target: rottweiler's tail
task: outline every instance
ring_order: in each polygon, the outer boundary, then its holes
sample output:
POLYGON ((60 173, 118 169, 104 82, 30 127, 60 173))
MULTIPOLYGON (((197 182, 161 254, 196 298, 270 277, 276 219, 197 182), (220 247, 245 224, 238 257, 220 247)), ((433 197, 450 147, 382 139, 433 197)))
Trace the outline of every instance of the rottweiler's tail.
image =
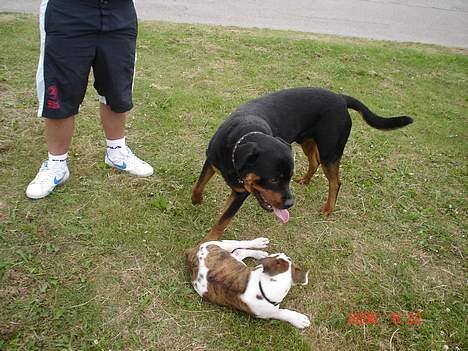
POLYGON ((401 116, 385 118, 379 116, 375 114, 366 107, 363 103, 356 99, 350 96, 342 95, 345 100, 347 104, 348 108, 358 111, 363 117, 366 122, 372 127, 385 130, 401 128, 413 122, 413 118, 406 116, 401 116))

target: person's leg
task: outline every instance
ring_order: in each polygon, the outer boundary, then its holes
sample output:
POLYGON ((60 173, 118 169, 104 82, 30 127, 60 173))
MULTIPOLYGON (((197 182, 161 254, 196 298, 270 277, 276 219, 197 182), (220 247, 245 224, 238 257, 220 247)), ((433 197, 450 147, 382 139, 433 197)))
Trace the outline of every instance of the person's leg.
POLYGON ((145 177, 153 174, 153 168, 147 163, 135 156, 125 144, 125 125, 127 113, 133 107, 132 96, 136 55, 137 20, 133 2, 110 2, 102 7, 111 7, 116 16, 105 19, 105 26, 107 30, 102 32, 97 43, 96 57, 93 63, 93 71, 95 80, 94 86, 100 97, 100 116, 107 142, 107 150, 105 158, 105 163, 120 170, 135 175, 145 177))
POLYGON ((97 7, 93 8, 81 2, 67 2, 43 0, 40 7, 39 19, 40 25, 40 53, 36 79, 38 102, 38 117, 44 117, 46 142, 49 156, 47 160, 43 162, 36 176, 26 189, 26 194, 29 198, 37 199, 47 196, 58 185, 66 181, 69 176, 67 162, 68 150, 71 144, 74 125, 74 116, 78 114, 80 105, 83 100, 87 86, 89 73, 96 51, 95 44, 97 35, 94 23, 100 24, 100 12, 97 7))
POLYGON ((32 199, 39 199, 48 196, 56 186, 66 181, 70 175, 67 163, 68 153, 72 138, 74 126, 74 116, 62 119, 56 119, 44 118, 45 126, 45 132, 48 150, 48 160, 44 161, 35 178, 31 181, 26 190, 26 195, 32 199))
POLYGON ((126 144, 125 131, 125 126, 127 114, 126 112, 120 113, 115 112, 107 105, 101 102, 100 107, 100 117, 107 143, 107 150, 105 158, 105 163, 112 167, 129 173, 133 175, 145 177, 152 175, 154 171, 150 165, 133 154, 126 144))
POLYGON ((75 119, 73 115, 72 117, 61 119, 56 119, 44 118, 45 122, 45 131, 47 143, 48 150, 49 154, 56 155, 62 155, 67 153, 71 144, 74 127, 74 121, 75 119))
POLYGON ((91 22, 100 23, 100 14, 98 9, 93 9, 78 2, 66 4, 58 1, 42 0, 39 14, 41 45, 36 80, 38 99, 38 116, 44 118, 46 140, 48 152, 48 159, 43 162, 36 176, 26 189, 26 195, 34 199, 45 198, 58 185, 66 181, 70 175, 67 164, 68 152, 72 139, 74 124, 74 117, 78 112, 86 90, 91 65, 95 52, 95 42, 91 22), (81 20, 86 17, 86 21, 81 20), (87 33, 82 35, 77 33, 87 33))
POLYGON ((117 113, 112 111, 110 107, 106 104, 100 103, 100 113, 101 121, 105 135, 107 140, 114 140, 121 139, 125 137, 125 127, 127 116, 127 112, 121 113, 117 113))

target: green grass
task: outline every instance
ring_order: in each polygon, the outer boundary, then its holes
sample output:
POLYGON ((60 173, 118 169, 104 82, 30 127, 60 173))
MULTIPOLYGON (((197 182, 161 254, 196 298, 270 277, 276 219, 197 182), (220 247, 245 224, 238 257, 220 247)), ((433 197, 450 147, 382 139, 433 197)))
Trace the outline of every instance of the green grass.
MULTIPOLYGON (((468 52, 432 46, 370 41, 289 32, 147 22, 140 23, 135 101, 128 123, 128 143, 138 154, 157 168, 157 174, 146 180, 122 175, 104 165, 104 139, 97 115, 97 98, 91 84, 77 123, 70 155, 71 179, 45 200, 29 201, 23 192, 46 155, 42 121, 36 117, 35 75, 39 45, 37 17, 0 14, 0 330, 0 350, 441 350, 447 344, 450 350, 463 350, 467 347, 467 153, 468 52), (190 204, 191 187, 200 171, 207 143, 221 121, 239 104, 267 92, 292 86, 319 86, 356 96, 381 115, 407 114, 415 117, 415 124, 401 130, 388 132, 375 131, 353 112, 354 125, 342 162, 342 186, 335 215, 326 220, 319 214, 328 189, 321 171, 309 187, 292 184, 296 200, 288 225, 282 225, 249 198, 226 232, 225 238, 270 237, 270 252, 286 251, 299 265, 310 270, 310 285, 293 289, 282 305, 310 315, 313 326, 301 332, 282 322, 254 320, 244 314, 203 302, 191 288, 183 257, 184 250, 197 244, 213 223, 229 192, 219 176, 208 184, 204 205, 196 208, 190 204), (380 322, 365 327, 347 324, 350 311, 376 311, 380 322), (423 322, 415 327, 406 323, 406 313, 422 311, 423 322), (402 325, 394 326, 389 319, 394 312, 402 315, 402 325)), ((296 146, 296 175, 305 172, 307 161, 296 146)))

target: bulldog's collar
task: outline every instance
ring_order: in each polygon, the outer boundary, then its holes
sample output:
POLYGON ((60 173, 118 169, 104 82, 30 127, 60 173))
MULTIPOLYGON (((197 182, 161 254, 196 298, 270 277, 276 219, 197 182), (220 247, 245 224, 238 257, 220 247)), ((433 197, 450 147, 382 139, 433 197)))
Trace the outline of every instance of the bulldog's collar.
POLYGON ((279 302, 274 302, 267 298, 267 296, 266 296, 264 291, 262 287, 261 281, 259 279, 259 288, 262 295, 265 299, 268 302, 274 306, 275 306, 279 305, 279 302))
POLYGON ((243 180, 241 179, 240 175, 237 171, 235 165, 235 154, 237 150, 237 149, 242 142, 247 136, 255 134, 264 134, 264 133, 257 131, 252 131, 245 134, 240 138, 238 139, 233 148, 231 156, 233 166, 235 171, 237 175, 237 179, 238 183, 243 184, 243 180))

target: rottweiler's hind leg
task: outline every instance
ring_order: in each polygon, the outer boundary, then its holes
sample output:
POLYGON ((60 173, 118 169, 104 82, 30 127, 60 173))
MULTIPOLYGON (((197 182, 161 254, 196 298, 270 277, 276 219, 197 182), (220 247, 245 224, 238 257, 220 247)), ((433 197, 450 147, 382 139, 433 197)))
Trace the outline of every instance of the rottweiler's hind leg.
POLYGON ((318 148, 316 142, 312 139, 306 139, 301 145, 302 149, 307 157, 309 163, 307 172, 304 176, 296 178, 295 181, 301 184, 305 185, 309 184, 312 177, 315 173, 317 169, 320 164, 320 156, 318 148))
POLYGON ((197 204, 201 204, 203 200, 203 194, 204 188, 205 186, 215 173, 215 171, 212 165, 206 160, 204 164, 201 172, 199 177, 192 190, 192 204, 196 205, 197 204))
POLYGON ((322 168, 328 181, 329 187, 328 198, 322 210, 322 211, 325 216, 329 216, 335 209, 337 197, 341 184, 339 177, 339 166, 340 160, 338 160, 332 164, 326 165, 322 165, 322 168))

